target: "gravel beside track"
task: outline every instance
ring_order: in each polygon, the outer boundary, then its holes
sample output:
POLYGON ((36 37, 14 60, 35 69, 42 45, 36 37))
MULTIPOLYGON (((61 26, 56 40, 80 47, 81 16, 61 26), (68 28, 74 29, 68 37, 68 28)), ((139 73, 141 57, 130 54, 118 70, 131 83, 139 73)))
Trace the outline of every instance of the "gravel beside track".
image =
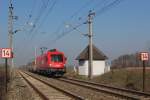
POLYGON ((24 80, 20 75, 20 74, 15 71, 14 73, 14 77, 13 78, 8 85, 8 89, 7 98, 6 100, 41 100, 38 95, 36 95, 24 80))
POLYGON ((42 98, 45 100, 75 100, 75 99, 69 96, 68 96, 61 92, 49 86, 44 83, 43 83, 40 81, 22 72, 20 72, 23 77, 27 80, 29 84, 35 86, 32 88, 36 89, 36 90, 39 94, 41 97, 42 98))

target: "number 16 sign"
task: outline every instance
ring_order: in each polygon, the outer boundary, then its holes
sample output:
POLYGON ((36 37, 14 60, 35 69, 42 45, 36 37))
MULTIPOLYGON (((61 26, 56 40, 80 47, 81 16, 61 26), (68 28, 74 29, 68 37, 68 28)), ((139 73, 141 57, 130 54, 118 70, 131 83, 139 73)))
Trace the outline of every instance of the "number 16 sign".
POLYGON ((3 58, 12 58, 12 49, 10 48, 1 48, 0 51, 0 57, 3 58))

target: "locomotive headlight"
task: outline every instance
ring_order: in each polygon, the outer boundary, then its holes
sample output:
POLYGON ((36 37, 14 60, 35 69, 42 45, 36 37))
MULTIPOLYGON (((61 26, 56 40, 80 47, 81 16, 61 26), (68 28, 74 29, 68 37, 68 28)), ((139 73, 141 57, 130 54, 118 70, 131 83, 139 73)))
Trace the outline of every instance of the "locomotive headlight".
POLYGON ((50 67, 52 64, 49 64, 50 67))

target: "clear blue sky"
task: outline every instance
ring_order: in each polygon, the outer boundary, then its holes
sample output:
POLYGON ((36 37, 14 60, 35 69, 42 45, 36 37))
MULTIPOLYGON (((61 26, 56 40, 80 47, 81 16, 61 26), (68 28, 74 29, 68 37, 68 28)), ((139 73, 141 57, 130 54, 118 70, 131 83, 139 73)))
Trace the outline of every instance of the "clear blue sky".
MULTIPOLYGON (((117 58, 120 55, 128 53, 134 53, 138 51, 147 50, 150 48, 150 0, 118 0, 120 3, 113 6, 109 8, 105 11, 101 13, 98 12, 105 7, 111 3, 116 0, 12 0, 14 8, 14 15, 18 16, 18 20, 14 21, 14 30, 21 29, 22 31, 17 32, 14 36, 14 41, 15 63, 17 65, 25 64, 29 61, 34 58, 34 48, 37 47, 38 55, 40 54, 40 47, 45 46, 50 49, 53 48, 57 48, 65 53, 68 59, 68 64, 73 64, 76 57, 87 45, 88 41, 88 38, 84 36, 79 32, 75 30, 71 32, 66 35, 65 33, 72 28, 67 28, 65 24, 66 23, 72 24, 73 27, 87 20, 88 11, 91 9, 96 13, 96 15, 93 20, 93 32, 94 34, 93 41, 96 46, 107 55, 110 60, 117 58), (55 39, 63 34, 64 32, 65 36, 58 39, 55 39), (35 28, 31 25, 34 24, 35 28), (33 27, 33 33, 31 31, 33 27), (58 40, 55 43, 54 40, 58 40)), ((0 0, 0 48, 4 47, 8 47, 8 0, 0 0)), ((88 28, 86 24, 85 24, 77 28, 83 33, 88 33, 88 28)), ((1 63, 5 61, 1 59, 1 63)))

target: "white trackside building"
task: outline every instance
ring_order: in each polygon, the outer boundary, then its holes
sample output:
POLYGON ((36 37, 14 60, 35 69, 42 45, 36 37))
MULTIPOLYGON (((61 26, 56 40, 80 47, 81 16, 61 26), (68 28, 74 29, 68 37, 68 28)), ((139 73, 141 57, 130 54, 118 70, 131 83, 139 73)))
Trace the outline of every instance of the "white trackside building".
MULTIPOLYGON (((107 66, 106 63, 106 59, 108 59, 100 50, 93 45, 93 66, 92 71, 93 69, 92 74, 94 76, 100 75, 102 74, 109 71, 110 70, 110 66, 107 66)), ((88 73, 88 62, 89 54, 88 56, 89 52, 89 46, 88 46, 77 56, 76 60, 78 60, 78 74, 81 75, 86 75, 87 77, 88 73)))

